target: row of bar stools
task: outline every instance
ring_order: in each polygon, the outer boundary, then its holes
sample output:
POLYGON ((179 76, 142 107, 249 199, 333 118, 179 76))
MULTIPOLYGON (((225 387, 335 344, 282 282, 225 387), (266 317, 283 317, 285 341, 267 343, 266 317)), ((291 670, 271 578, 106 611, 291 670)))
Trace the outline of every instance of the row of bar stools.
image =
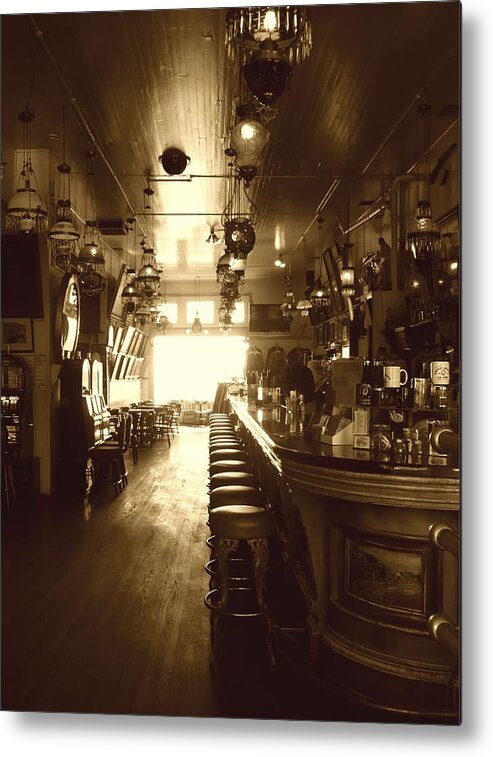
POLYGON ((270 643, 270 622, 265 601, 265 580, 269 555, 268 538, 274 531, 272 515, 260 490, 251 461, 235 430, 235 420, 224 414, 212 414, 210 419, 209 510, 209 521, 211 535, 207 541, 212 551, 211 558, 205 567, 210 577, 209 591, 205 598, 206 605, 211 611, 211 661, 215 656, 214 630, 216 615, 240 618, 265 616, 267 620, 267 645, 272 659, 270 643))

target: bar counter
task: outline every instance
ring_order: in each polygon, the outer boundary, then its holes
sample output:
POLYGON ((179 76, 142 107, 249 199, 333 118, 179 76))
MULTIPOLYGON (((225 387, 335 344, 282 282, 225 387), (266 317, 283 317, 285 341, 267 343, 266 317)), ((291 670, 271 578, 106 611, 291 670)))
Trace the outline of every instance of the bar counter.
POLYGON ((307 673, 344 688, 348 697, 381 713, 382 717, 437 722, 458 722, 458 661, 459 575, 457 537, 459 530, 459 471, 457 459, 435 456, 420 465, 395 465, 390 462, 372 459, 370 453, 347 446, 334 447, 308 440, 284 408, 250 408, 240 397, 229 397, 231 408, 238 416, 245 441, 254 460, 262 487, 274 511, 283 561, 303 606, 304 634, 295 635, 281 628, 279 633, 295 656, 307 659, 307 673))

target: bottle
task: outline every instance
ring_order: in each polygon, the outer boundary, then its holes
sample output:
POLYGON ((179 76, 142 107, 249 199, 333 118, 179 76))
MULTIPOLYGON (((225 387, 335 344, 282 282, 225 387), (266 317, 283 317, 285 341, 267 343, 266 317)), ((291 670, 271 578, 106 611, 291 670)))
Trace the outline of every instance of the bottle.
POLYGON ((383 359, 375 359, 373 364, 372 397, 372 404, 377 407, 384 405, 384 372, 383 359))
POLYGON ((261 371, 258 378, 257 391, 257 401, 259 406, 261 406, 263 402, 263 381, 264 381, 262 372, 261 371))
POLYGON ((406 447, 406 459, 407 461, 411 459, 412 449, 412 445, 413 443, 411 435, 411 429, 407 427, 403 427, 403 436, 406 447))
POLYGON ((413 430, 412 437, 411 457, 413 463, 422 463, 422 442, 420 438, 419 439, 419 434, 417 430, 413 430))
POLYGON ((364 359, 362 375, 359 391, 359 404, 366 407, 372 405, 372 395, 373 391, 372 380, 372 371, 370 359, 364 359))
POLYGON ((392 446, 393 454, 393 458, 395 463, 405 463, 407 458, 407 447, 404 438, 397 436, 393 440, 392 446))

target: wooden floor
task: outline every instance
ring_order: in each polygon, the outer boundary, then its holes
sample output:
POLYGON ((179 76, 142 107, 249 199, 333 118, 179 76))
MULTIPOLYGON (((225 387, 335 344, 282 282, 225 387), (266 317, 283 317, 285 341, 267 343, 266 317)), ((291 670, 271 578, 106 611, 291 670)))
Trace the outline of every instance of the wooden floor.
POLYGON ((307 690, 281 662, 273 672, 250 662, 257 659, 255 634, 233 640, 228 681, 213 679, 209 665, 210 623, 203 599, 209 584, 203 567, 209 556, 207 545, 207 429, 184 429, 174 439, 170 450, 165 441, 159 441, 150 449, 140 450, 140 461, 134 465, 128 460, 129 486, 115 499, 111 487, 105 488, 90 505, 83 506, 68 502, 43 502, 15 508, 3 517, 2 582, 2 709, 68 712, 313 719, 353 719, 336 708, 319 710, 320 696, 307 690))

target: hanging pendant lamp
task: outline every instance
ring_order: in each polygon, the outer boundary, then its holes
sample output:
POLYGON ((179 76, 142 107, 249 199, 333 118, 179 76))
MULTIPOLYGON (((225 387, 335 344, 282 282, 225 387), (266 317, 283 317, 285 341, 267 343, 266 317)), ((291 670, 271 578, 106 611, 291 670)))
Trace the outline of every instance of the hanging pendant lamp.
POLYGON ((34 170, 32 166, 31 129, 32 123, 35 119, 35 114, 27 107, 17 116, 22 124, 23 134, 23 166, 18 179, 16 191, 8 203, 5 218, 5 226, 8 231, 26 233, 37 233, 46 229, 48 225, 48 214, 41 199, 34 170))
POLYGON ((65 157, 65 108, 62 113, 63 127, 63 152, 62 163, 57 166, 58 178, 58 198, 56 209, 55 222, 48 234, 48 242, 51 252, 52 264, 65 271, 69 271, 71 266, 71 257, 76 253, 80 235, 74 227, 70 193, 71 167, 67 163, 65 157))

